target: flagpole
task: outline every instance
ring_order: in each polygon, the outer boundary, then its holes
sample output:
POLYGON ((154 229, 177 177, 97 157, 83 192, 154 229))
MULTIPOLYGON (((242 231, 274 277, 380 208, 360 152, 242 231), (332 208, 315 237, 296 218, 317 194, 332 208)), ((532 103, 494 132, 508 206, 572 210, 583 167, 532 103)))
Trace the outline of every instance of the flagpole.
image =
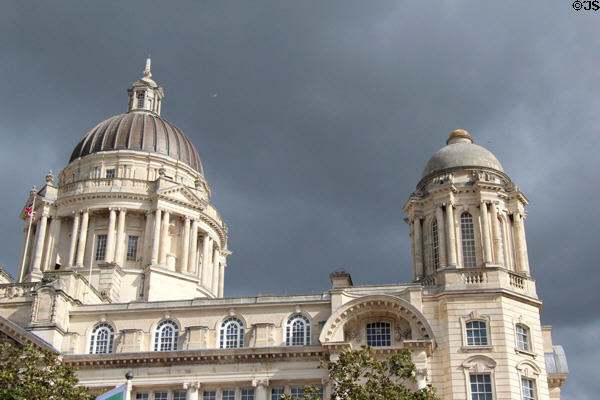
MULTIPOLYGON (((22 259, 18 282, 22 283, 24 271, 25 262, 27 257, 28 247, 30 235, 32 219, 34 218, 28 214, 30 213, 26 213, 26 215, 29 220, 26 238, 25 245, 25 247, 22 259)), ((37 193, 34 192, 33 197, 32 207, 32 211, 31 212, 33 213, 35 209, 35 202, 37 194, 37 193)))

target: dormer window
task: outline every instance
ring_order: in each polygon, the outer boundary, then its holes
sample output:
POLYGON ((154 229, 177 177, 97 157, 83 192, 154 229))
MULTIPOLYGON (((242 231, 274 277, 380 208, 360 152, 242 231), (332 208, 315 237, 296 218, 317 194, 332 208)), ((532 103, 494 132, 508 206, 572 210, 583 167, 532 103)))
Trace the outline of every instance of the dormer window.
POLYGON ((144 108, 144 104, 145 96, 144 92, 141 92, 137 94, 137 108, 144 108))

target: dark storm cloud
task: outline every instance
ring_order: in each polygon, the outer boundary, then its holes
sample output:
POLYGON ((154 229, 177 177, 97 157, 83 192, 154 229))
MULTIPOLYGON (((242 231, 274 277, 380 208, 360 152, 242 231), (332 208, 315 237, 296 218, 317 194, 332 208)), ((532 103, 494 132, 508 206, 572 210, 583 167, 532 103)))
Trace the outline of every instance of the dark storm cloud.
POLYGON ((599 386, 588 370, 600 354, 590 344, 590 332, 598 330, 599 283, 595 251, 598 235, 599 106, 598 15, 573 11, 568 1, 441 2, 205 2, 193 4, 156 2, 40 3, 20 2, 4 7, 0 20, 1 79, 0 164, 5 193, 1 199, 0 262, 15 276, 24 226, 16 217, 32 184, 40 185, 48 168, 58 173, 65 165, 74 146, 86 131, 105 118, 125 110, 126 88, 140 76, 145 56, 152 54, 154 79, 166 89, 163 115, 187 133, 200 151, 215 203, 229 226, 231 255, 227 272, 227 296, 313 292, 329 288, 328 273, 340 267, 349 270, 358 285, 410 281, 410 241, 401 208, 418 181, 428 157, 442 145, 454 128, 469 129, 477 142, 493 151, 509 174, 531 200, 526 225, 530 259, 539 294, 544 301, 543 323, 555 325, 554 341, 565 345, 572 372, 563 395, 567 399, 592 399, 599 386))

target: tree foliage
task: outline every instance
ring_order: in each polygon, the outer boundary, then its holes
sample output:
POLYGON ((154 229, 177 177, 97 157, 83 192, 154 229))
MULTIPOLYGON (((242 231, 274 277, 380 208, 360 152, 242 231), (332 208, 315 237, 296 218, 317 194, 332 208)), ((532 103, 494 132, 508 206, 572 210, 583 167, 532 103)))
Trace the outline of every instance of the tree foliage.
POLYGON ((88 395, 85 387, 76 386, 78 382, 74 367, 63 365, 60 360, 57 353, 44 350, 38 350, 34 346, 26 344, 23 349, 4 342, 0 347, 0 400, 40 400, 44 399, 57 400, 61 399, 68 400, 91 400, 93 396, 88 395))
MULTIPOLYGON (((377 359, 370 347, 363 346, 360 350, 344 350, 336 361, 326 364, 332 385, 331 399, 358 400, 438 400, 433 387, 429 386, 422 389, 412 390, 405 384, 416 382, 415 378, 416 368, 411 359, 411 352, 406 348, 399 353, 381 360, 377 359)), ((320 399, 314 387, 307 387, 304 391, 304 400, 316 400, 320 399)), ((282 399, 289 400, 294 398, 286 394, 282 399)))

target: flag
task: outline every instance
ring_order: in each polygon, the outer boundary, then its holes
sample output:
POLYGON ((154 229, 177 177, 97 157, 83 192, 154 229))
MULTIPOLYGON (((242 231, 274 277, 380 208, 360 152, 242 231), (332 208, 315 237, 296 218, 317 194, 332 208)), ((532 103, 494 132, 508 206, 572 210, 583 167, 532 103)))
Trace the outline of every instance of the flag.
POLYGON ((126 383, 122 385, 117 387, 97 397, 96 396, 96 400, 124 400, 125 396, 126 387, 126 383))
POLYGON ((31 220, 35 219, 35 212, 33 209, 33 202, 25 208, 26 214, 27 217, 33 219, 31 220))

